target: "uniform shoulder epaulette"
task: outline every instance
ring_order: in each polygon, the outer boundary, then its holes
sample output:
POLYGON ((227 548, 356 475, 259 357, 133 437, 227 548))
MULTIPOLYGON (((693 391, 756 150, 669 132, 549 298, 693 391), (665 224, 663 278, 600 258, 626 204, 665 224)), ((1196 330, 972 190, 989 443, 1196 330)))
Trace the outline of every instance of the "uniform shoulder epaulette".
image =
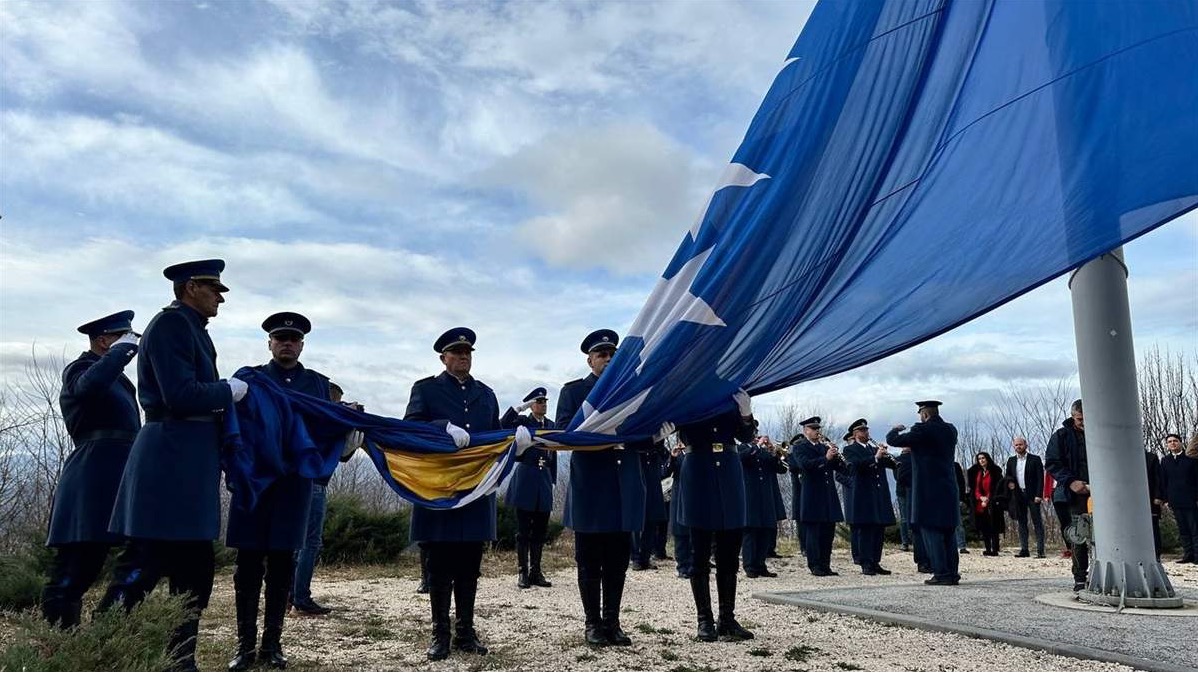
POLYGON ((584 382, 584 378, 580 378, 564 383, 563 388, 571 386, 580 384, 584 382))

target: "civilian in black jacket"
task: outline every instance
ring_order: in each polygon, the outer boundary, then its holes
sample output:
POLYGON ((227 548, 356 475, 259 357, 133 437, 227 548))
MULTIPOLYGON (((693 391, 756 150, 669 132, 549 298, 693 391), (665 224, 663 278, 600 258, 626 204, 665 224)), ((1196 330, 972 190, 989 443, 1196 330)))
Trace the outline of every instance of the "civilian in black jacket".
POLYGON ((1044 481, 1044 468, 1040 457, 1029 453, 1027 440, 1021 436, 1016 436, 1011 443, 1016 454, 1007 459, 1005 477, 1015 479, 1019 489, 1012 501, 1012 512, 1019 525, 1020 549, 1017 557, 1029 557, 1029 538, 1028 517, 1030 513, 1037 540, 1037 558, 1045 558, 1045 539, 1041 506, 1044 481))
POLYGON ((1173 512, 1177 522, 1183 550, 1183 557, 1177 563, 1198 563, 1198 491, 1198 460, 1183 454, 1181 438, 1176 434, 1170 434, 1165 438, 1167 453, 1160 463, 1160 492, 1163 500, 1173 512))
POLYGON ((1145 452, 1145 456, 1149 491, 1150 509, 1152 524, 1155 555, 1159 563, 1162 549, 1162 541, 1160 523, 1163 502, 1160 490, 1160 461, 1155 451, 1150 450, 1145 452))
MULTIPOLYGON (((1053 494, 1053 500, 1068 506, 1071 519, 1087 512, 1087 505, 1090 494, 1082 402, 1079 398, 1071 405, 1070 418, 1065 420, 1049 439, 1045 455, 1046 470, 1053 476, 1057 484, 1053 494)), ((1088 545, 1075 543, 1072 547, 1072 569, 1075 591, 1085 589, 1088 574, 1089 558, 1088 545)))

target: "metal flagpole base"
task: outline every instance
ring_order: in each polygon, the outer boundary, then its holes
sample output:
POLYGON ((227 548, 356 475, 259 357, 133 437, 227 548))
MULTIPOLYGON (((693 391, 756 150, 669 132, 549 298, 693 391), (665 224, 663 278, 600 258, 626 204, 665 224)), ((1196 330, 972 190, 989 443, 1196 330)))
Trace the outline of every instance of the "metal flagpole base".
POLYGON ((1078 598, 1083 601, 1120 607, 1153 608, 1166 609, 1183 607, 1183 598, 1177 595, 1159 561, 1148 564, 1119 563, 1112 561, 1101 561, 1096 557, 1091 566, 1087 590, 1079 593, 1078 598), (1142 589, 1128 590, 1130 588, 1152 588, 1153 596, 1147 596, 1147 592, 1142 589))

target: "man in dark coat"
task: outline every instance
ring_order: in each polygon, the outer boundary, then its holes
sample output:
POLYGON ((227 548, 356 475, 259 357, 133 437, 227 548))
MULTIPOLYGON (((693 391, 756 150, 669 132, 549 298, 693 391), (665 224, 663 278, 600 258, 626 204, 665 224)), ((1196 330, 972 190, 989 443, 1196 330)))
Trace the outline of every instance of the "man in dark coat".
POLYGON ((98 578, 110 547, 121 544, 123 538, 108 531, 108 524, 122 474, 141 423, 133 385, 122 372, 138 350, 137 335, 132 330, 133 311, 122 311, 84 324, 77 329, 89 337, 89 348, 64 369, 59 402, 65 425, 75 447, 64 466, 54 496, 47 545, 55 550, 55 559, 42 595, 41 610, 46 620, 67 629, 79 624, 83 595, 98 578))
MULTIPOLYGON (((227 667, 231 671, 246 671, 259 656, 270 668, 285 669, 287 660, 281 647, 281 633, 295 571, 295 554, 304 544, 313 491, 312 480, 293 473, 282 476, 269 485, 257 500, 252 510, 247 510, 235 499, 230 507, 225 545, 237 550, 234 583, 238 642, 236 654, 227 667), (261 647, 257 652, 257 616, 265 579, 265 596, 261 647)), ((271 361, 254 367, 282 387, 326 400, 330 399, 330 382, 326 376, 303 365, 299 359, 311 326, 309 319, 295 312, 278 312, 266 318, 261 327, 267 334, 271 361)))
POLYGON ((679 507, 679 499, 682 464, 686 456, 683 445, 680 444, 670 451, 670 457, 664 477, 673 479, 671 487, 671 497, 669 503, 671 532, 674 538, 674 549, 676 565, 676 571, 679 578, 690 579, 693 574, 693 554, 689 528, 681 523, 681 513, 679 507))
MULTIPOLYGON (((592 646, 629 646, 632 642, 620 626, 620 609, 631 548, 631 534, 644 528, 646 488, 639 458, 633 451, 622 447, 596 451, 577 451, 571 453, 569 487, 566 498, 564 524, 575 532, 575 554, 579 589, 585 617, 585 641, 592 646)), ((601 329, 588 334, 580 346, 591 372, 587 377, 568 382, 561 388, 555 418, 556 427, 564 429, 568 426, 614 355, 619 339, 613 330, 601 329)))
POLYGON ((1167 454, 1160 462, 1159 480, 1161 497, 1173 513, 1177 522, 1183 555, 1176 563, 1198 563, 1198 459, 1187 456, 1182 450, 1182 442, 1179 434, 1169 434, 1165 439, 1167 454))
MULTIPOLYGON (((1053 498, 1055 502, 1064 503, 1069 509, 1070 518, 1074 519, 1087 512, 1087 504, 1091 493, 1088 481, 1088 462, 1086 450, 1082 401, 1078 399, 1071 405, 1070 418, 1065 420, 1049 439, 1045 455, 1045 466, 1056 482, 1053 498)), ((1087 581, 1089 561, 1089 550, 1086 544, 1073 543, 1072 548, 1072 568, 1075 592, 1084 589, 1087 581)))
POLYGON ((790 516, 794 523, 796 538, 798 542, 800 555, 805 555, 805 547, 806 539, 801 519, 801 504, 803 488, 803 473, 793 446, 786 442, 786 452, 784 462, 788 470, 792 487, 790 516))
POLYGON ((886 527, 895 523, 893 506, 886 469, 896 469, 897 465, 885 447, 880 447, 870 439, 868 423, 865 419, 858 419, 849 426, 853 441, 844 447, 843 456, 849 467, 853 482, 852 494, 854 519, 850 525, 857 531, 858 561, 864 575, 891 575, 890 571, 880 565, 886 527))
POLYGON ((835 484, 834 475, 848 471, 837 447, 822 436, 820 417, 812 417, 800 422, 804 433, 793 438, 791 442, 793 459, 803 472, 803 487, 800 508, 800 517, 806 537, 805 552, 810 573, 816 576, 840 575, 829 567, 836 524, 844 519, 840 501, 835 484))
POLYGON ((959 496, 954 471, 957 431, 953 425, 944 421, 939 413, 940 401, 928 400, 916 403, 921 421, 916 423, 907 433, 904 425, 897 425, 888 434, 886 440, 890 446, 910 447, 912 456, 912 523, 917 526, 924 539, 925 548, 934 576, 924 582, 930 585, 957 585, 960 579, 958 551, 953 531, 960 521, 959 496))
MULTIPOLYGON (((551 587, 552 583, 545 578, 542 569, 542 558, 547 532, 549 517, 553 507, 553 491, 557 476, 557 453, 535 446, 525 449, 517 458, 504 499, 507 505, 517 510, 517 535, 518 587, 524 590, 532 586, 551 587)), ((547 416, 547 388, 537 387, 525 396, 521 406, 509 408, 500 421, 504 428, 526 427, 532 432, 554 428, 553 422, 547 416), (519 414, 526 409, 531 412, 527 415, 519 414)))
POLYGON ((1155 556, 1159 563, 1163 545, 1160 524, 1163 501, 1160 490, 1160 459, 1155 451, 1148 449, 1145 453, 1146 468, 1149 491, 1150 512, 1152 523, 1155 556))
POLYGON ((205 326, 215 316, 228 288, 220 281, 223 260, 204 260, 174 265, 163 270, 164 276, 172 281, 176 300, 151 319, 141 340, 137 366, 139 399, 146 421, 134 442, 119 488, 110 523, 109 530, 135 540, 137 563, 120 570, 120 597, 127 608, 137 603, 164 577, 169 578, 171 594, 186 594, 192 616, 177 628, 170 644, 180 669, 195 669, 194 656, 200 616, 211 595, 215 563, 213 543, 220 530, 220 460, 222 416, 248 392, 247 384, 235 378, 220 380, 216 366, 216 351, 205 326))
POLYGON ((642 571, 658 568, 651 561, 657 542, 656 538, 659 523, 668 520, 668 513, 661 485, 663 462, 662 457, 666 452, 663 442, 659 441, 643 441, 627 444, 627 449, 635 451, 641 463, 643 476, 645 483, 645 521, 643 530, 632 534, 631 545, 631 561, 633 570, 642 571))
MULTIPOLYGON (((449 611, 451 602, 456 605, 453 648, 470 653, 485 654, 489 651, 479 640, 473 624, 475 600, 484 544, 496 538, 497 500, 492 494, 460 508, 437 510, 413 505, 410 537, 426 551, 434 639, 426 653, 430 661, 448 658, 450 647, 450 626, 449 611)), ((460 449, 470 444, 470 433, 500 429, 499 407, 494 390, 470 375, 476 335, 472 330, 460 326, 443 333, 432 346, 446 369, 440 374, 413 383, 404 419, 429 423, 445 430, 460 449)))
POLYGON ((778 523, 789 519, 779 482, 779 476, 787 473, 787 467, 785 457, 779 448, 773 444, 767 436, 763 436, 762 440, 766 449, 773 453, 774 461, 772 479, 767 480, 767 486, 770 490, 774 504, 775 515, 773 525, 769 527, 766 533, 766 558, 783 558, 777 551, 778 523))
POLYGON ((769 570, 766 566, 770 530, 777 530, 777 514, 770 482, 776 483, 778 461, 773 453, 757 442, 741 443, 738 448, 742 465, 745 500, 745 520, 742 547, 743 568, 747 577, 777 577, 776 573, 769 570))
POLYGON ((1018 489, 1012 501, 1013 511, 1019 525, 1020 549, 1017 557, 1029 557, 1029 536, 1028 519, 1030 515, 1037 539, 1037 558, 1045 558, 1045 539, 1041 506, 1044 481, 1044 468, 1040 457, 1028 452, 1028 442, 1021 436, 1016 436, 1011 443, 1016 454, 1008 458, 1004 475, 1017 481, 1018 489))

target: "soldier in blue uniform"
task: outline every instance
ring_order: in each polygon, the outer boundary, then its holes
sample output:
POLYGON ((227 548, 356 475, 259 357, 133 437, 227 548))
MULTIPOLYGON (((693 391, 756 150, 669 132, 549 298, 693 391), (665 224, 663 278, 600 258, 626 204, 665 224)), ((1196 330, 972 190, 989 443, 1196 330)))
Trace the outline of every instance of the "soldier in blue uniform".
POLYGON ((734 398, 735 405, 725 413, 678 427, 678 437, 688 450, 682 465, 677 496, 682 522, 690 530, 693 556, 693 570, 690 581, 697 614, 697 639, 708 642, 722 638, 735 641, 752 639, 754 635, 739 624, 734 616, 739 552, 746 519, 744 472, 736 444, 753 440, 755 428, 748 394, 739 390, 734 398), (719 619, 717 624, 713 615, 710 594, 710 565, 714 546, 719 619))
MULTIPOLYGON (((236 655, 228 665, 229 671, 244 671, 254 664, 257 654, 270 668, 286 668, 287 660, 281 648, 280 639, 295 567, 295 554, 304 544, 312 496, 312 480, 291 473, 275 480, 260 496, 251 512, 235 503, 230 508, 225 545, 237 549, 234 580, 238 643, 236 655), (258 608, 265 578, 265 597, 261 647, 256 654, 258 608)), ((254 367, 282 387, 328 400, 330 395, 329 379, 321 373, 305 367, 299 359, 312 323, 305 317, 295 312, 279 312, 266 318, 260 327, 268 333, 269 363, 254 367)))
POLYGON ((768 528, 766 535, 766 558, 783 558, 777 551, 778 527, 778 522, 785 521, 788 517, 779 482, 779 476, 787 472, 785 457, 778 448, 767 437, 763 436, 765 446, 774 456, 774 475, 767 482, 774 504, 775 516, 773 525, 768 528))
POLYGON ((123 474, 108 530, 130 538, 138 549, 136 566, 123 571, 119 593, 127 608, 138 602, 164 577, 169 578, 171 594, 187 594, 193 615, 174 633, 171 645, 180 669, 195 669, 194 655, 200 615, 211 595, 214 570, 214 543, 220 528, 220 459, 222 415, 246 394, 247 384, 235 378, 220 380, 216 366, 216 351, 205 326, 217 313, 227 288, 219 277, 225 266, 223 260, 204 260, 174 265, 163 270, 164 276, 172 281, 175 300, 148 323, 141 341, 137 367, 139 396, 146 422, 139 432, 123 474))
MULTIPOLYGON (((427 551, 428 580, 433 627, 433 640, 426 654, 431 661, 448 657, 450 646, 449 608, 452 600, 456 607, 453 647, 464 652, 486 655, 487 649, 479 640, 473 624, 475 600, 484 544, 496 538, 497 502, 493 494, 460 508, 440 511, 414 505, 411 522, 411 538, 427 551)), ((459 448, 469 445, 469 433, 500 429, 499 407, 494 390, 470 375, 476 335, 471 329, 459 327, 443 333, 432 345, 446 369, 440 375, 419 380, 413 384, 404 420, 427 422, 446 430, 459 448)))
POLYGON ((672 479, 671 496, 669 504, 671 533, 673 534, 676 572, 679 578, 690 579, 693 574, 693 554, 689 528, 681 523, 680 501, 681 467, 686 455, 683 446, 680 444, 670 451, 670 456, 664 476, 672 479))
POLYGON ((887 435, 886 442, 891 446, 910 447, 912 457, 912 524, 917 527, 924 540, 924 550, 933 572, 933 577, 924 581, 930 585, 957 585, 959 581, 959 556, 954 534, 959 518, 959 499, 954 464, 957 436, 956 428, 942 419, 939 413, 940 401, 929 400, 916 403, 921 421, 904 433, 905 425, 897 425, 887 435))
MULTIPOLYGON (((836 472, 834 478, 840 489, 844 517, 846 522, 850 524, 849 535, 851 559, 854 565, 860 565, 859 552, 859 530, 851 526, 855 519, 854 509, 855 501, 853 492, 854 482, 846 464, 846 470, 836 472)), ((846 432, 841 441, 846 444, 852 441, 852 432, 846 432)))
MULTIPOLYGON (((506 504, 516 509, 518 530, 516 539, 518 566, 518 587, 525 590, 533 585, 550 588, 553 584, 545 578, 542 569, 542 558, 549 518, 553 507, 553 491, 557 478, 557 457, 555 452, 534 446, 526 449, 517 458, 504 499, 506 504)), ((517 408, 509 408, 500 421, 504 428, 528 427, 530 431, 553 428, 553 422, 547 416, 547 390, 543 387, 537 387, 524 397, 522 405, 517 408), (530 415, 520 415, 525 410, 530 410, 530 415)))
MULTIPOLYGON (((585 640, 592 646, 628 646, 632 643, 620 626, 620 610, 624 584, 630 557, 631 534, 644 528, 646 489, 639 458, 634 452, 620 447, 605 450, 572 452, 570 463, 569 489, 566 498, 564 524, 575 532, 575 556, 580 594, 585 614, 585 640)), ((580 347, 592 372, 587 377, 566 383, 561 389, 555 416, 557 428, 567 427, 613 356, 618 344, 618 337, 614 331, 602 329, 587 335, 580 347)))
POLYGON ((745 496, 745 527, 742 544, 743 567, 747 578, 778 576, 766 567, 766 555, 768 550, 770 529, 776 530, 776 508, 769 482, 776 484, 779 464, 775 455, 757 442, 750 442, 739 445, 745 496))
POLYGON ((800 555, 805 555, 806 538, 804 529, 801 519, 801 504, 803 488, 803 472, 793 445, 787 444, 786 449, 785 464, 788 470, 791 482, 792 491, 791 498, 791 518, 794 522, 795 532, 799 547, 800 555))
POLYGON ((640 571, 658 568, 650 561, 657 546, 658 525, 668 519, 668 512, 661 486, 663 475, 663 461, 667 454, 663 441, 654 442, 650 441, 630 443, 625 448, 636 452, 641 463, 646 495, 644 530, 637 532, 633 532, 631 546, 632 569, 640 571))
POLYGON ((90 347, 64 369, 59 403, 67 430, 75 447, 64 466, 54 496, 47 545, 55 549, 55 560, 42 595, 41 610, 46 620, 67 629, 80 623, 82 597, 99 576, 110 547, 122 544, 122 537, 108 532, 108 522, 131 447, 141 425, 134 386, 122 372, 138 350, 137 336, 131 327, 134 311, 123 311, 80 325, 78 331, 88 336, 90 347))
POLYGON ((800 505, 800 520, 803 525, 806 541, 804 548, 810 573, 816 576, 839 575, 830 569, 830 559, 836 524, 844 519, 833 475, 846 472, 847 468, 836 446, 825 439, 821 432, 821 419, 817 416, 801 421, 802 433, 791 440, 791 453, 804 476, 804 481, 800 505))
POLYGON ((853 482, 852 494, 854 519, 850 523, 857 533, 858 561, 864 575, 891 575, 890 571, 880 565, 885 527, 895 523, 893 508, 886 469, 896 469, 897 465, 885 447, 880 447, 870 439, 868 423, 865 419, 858 419, 849 426, 853 441, 844 447, 843 456, 850 469, 853 482))

